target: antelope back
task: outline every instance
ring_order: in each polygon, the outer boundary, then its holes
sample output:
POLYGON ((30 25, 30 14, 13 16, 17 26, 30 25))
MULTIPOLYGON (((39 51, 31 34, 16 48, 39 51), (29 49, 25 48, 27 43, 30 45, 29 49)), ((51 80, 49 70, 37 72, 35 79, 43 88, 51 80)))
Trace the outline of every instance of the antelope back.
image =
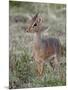
POLYGON ((36 32, 40 32, 42 28, 42 19, 38 14, 38 13, 33 17, 32 16, 31 20, 29 20, 26 31, 29 32, 34 32, 32 33, 36 32))

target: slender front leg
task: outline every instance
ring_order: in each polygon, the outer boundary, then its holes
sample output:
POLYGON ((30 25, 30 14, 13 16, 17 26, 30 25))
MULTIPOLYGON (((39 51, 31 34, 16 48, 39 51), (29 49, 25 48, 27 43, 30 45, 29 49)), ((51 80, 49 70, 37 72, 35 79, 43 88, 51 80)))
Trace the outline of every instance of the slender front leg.
POLYGON ((37 67, 37 71, 39 76, 41 76, 43 73, 44 67, 44 63, 42 62, 38 62, 36 63, 37 67))

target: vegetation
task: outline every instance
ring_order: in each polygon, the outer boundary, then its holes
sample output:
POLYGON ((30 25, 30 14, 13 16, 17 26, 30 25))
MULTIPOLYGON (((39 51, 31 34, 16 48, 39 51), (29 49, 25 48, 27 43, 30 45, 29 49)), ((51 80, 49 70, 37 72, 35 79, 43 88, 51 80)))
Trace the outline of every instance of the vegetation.
MULTIPOLYGON (((34 34, 30 33, 32 34, 25 33, 26 24, 29 18, 34 15, 35 15, 38 11, 43 18, 44 28, 45 29, 45 26, 49 25, 49 31, 48 29, 49 36, 58 38, 61 42, 61 44, 65 47, 65 39, 66 18, 66 5, 62 4, 47 4, 39 3, 25 2, 13 1, 9 1, 9 33, 9 88, 23 88, 40 87, 44 87, 55 86, 59 86, 66 85, 66 63, 65 54, 62 58, 61 56, 59 61, 60 63, 60 67, 61 71, 59 75, 56 75, 58 74, 54 72, 49 63, 46 65, 45 66, 44 70, 44 74, 42 78, 40 79, 37 75, 35 69, 35 63, 32 57, 32 50, 33 36, 34 34)), ((45 37, 45 31, 42 33, 45 37)))

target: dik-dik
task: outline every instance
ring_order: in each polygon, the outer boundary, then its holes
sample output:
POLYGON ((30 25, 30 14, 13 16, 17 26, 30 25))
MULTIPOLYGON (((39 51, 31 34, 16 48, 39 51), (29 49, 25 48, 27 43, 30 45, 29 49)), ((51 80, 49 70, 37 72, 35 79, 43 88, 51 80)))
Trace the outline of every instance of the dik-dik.
POLYGON ((53 68, 59 67, 58 57, 61 52, 62 48, 61 50, 61 45, 59 40, 55 38, 50 38, 52 37, 48 38, 50 37, 45 37, 45 39, 43 39, 41 38, 41 34, 43 30, 42 19, 37 13, 33 18, 29 21, 28 26, 26 30, 26 31, 31 33, 35 33, 34 41, 33 46, 33 56, 37 66, 36 67, 37 71, 39 75, 43 75, 42 74, 44 70, 44 62, 45 64, 48 60, 49 61, 53 68), (49 58, 51 59, 48 59, 49 58))

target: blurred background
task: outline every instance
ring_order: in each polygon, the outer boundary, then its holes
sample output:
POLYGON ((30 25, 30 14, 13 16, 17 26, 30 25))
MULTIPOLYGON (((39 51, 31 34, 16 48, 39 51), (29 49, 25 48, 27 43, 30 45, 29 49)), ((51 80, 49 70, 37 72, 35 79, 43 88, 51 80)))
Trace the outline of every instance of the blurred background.
POLYGON ((46 34, 46 26, 48 26, 48 33, 50 37, 54 37, 60 40, 61 44, 65 47, 66 47, 66 5, 62 4, 56 4, 44 3, 26 2, 13 1, 9 1, 9 88, 24 88, 39 87, 56 86, 61 86, 66 85, 66 59, 65 55, 61 57, 60 58, 60 65, 61 71, 59 76, 62 77, 59 79, 57 75, 50 66, 49 64, 45 65, 45 68, 44 75, 43 79, 39 79, 35 71, 35 63, 32 57, 32 47, 34 34, 30 33, 26 33, 25 30, 27 23, 28 20, 38 12, 43 19, 44 32, 42 32, 42 37, 44 38, 46 34))

